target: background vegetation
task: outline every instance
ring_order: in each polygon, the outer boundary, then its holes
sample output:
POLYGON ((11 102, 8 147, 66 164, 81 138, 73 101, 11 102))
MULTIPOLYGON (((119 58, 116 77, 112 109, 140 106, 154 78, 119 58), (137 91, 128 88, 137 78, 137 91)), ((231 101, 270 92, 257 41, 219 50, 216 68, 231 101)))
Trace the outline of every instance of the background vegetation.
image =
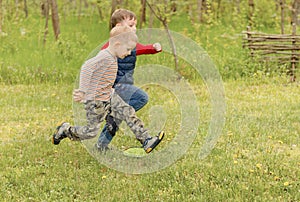
MULTIPOLYGON (((156 2, 156 9, 168 9, 165 16, 171 30, 181 33, 195 41, 206 50, 219 70, 225 85, 227 106, 226 123, 223 133, 211 155, 205 159, 200 161, 197 156, 203 137, 207 134, 210 118, 210 103, 209 94, 201 78, 194 76, 193 68, 181 61, 179 71, 191 84, 197 96, 201 113, 201 122, 197 137, 187 155, 170 167, 156 173, 141 175, 130 175, 117 172, 98 163, 81 144, 65 140, 60 146, 53 146, 49 139, 55 128, 62 121, 73 121, 72 100, 71 96, 80 67, 89 54, 93 50, 108 37, 108 22, 113 4, 108 1, 74 1, 57 0, 60 23, 60 37, 56 40, 49 20, 49 29, 45 39, 45 19, 41 11, 41 1, 35 0, 27 1, 28 15, 23 11, 24 7, 23 1, 15 1, 1 0, 0 71, 1 98, 0 107, 0 135, 1 139, 0 156, 0 201, 7 201, 300 201, 300 153, 299 144, 300 122, 299 118, 300 108, 299 102, 300 98, 298 81, 290 84, 287 74, 288 65, 267 65, 249 58, 248 50, 242 48, 242 32, 251 21, 253 30, 270 33, 280 33, 280 16, 279 1, 254 1, 254 11, 250 19, 249 12, 249 1, 239 0, 205 1, 206 9, 199 21, 197 1, 189 1, 156 2), (170 12, 172 3, 176 3, 176 12, 170 12)), ((161 98, 156 89, 150 86, 145 89, 149 94, 150 101, 146 108, 139 112, 139 116, 148 121, 147 110, 152 106, 161 105, 161 98)), ((171 62, 162 54, 138 57, 138 64, 153 62, 168 66, 171 62)), ((141 27, 163 28, 162 23, 152 16, 148 6, 146 12, 146 20, 141 27)), ((140 14, 141 1, 118 1, 115 7, 125 7, 140 14)), ((285 0, 285 33, 291 32, 290 17, 292 1, 285 0)), ((113 143, 119 147, 137 144, 120 133, 113 143)), ((164 110, 172 109, 172 103, 165 103, 164 110)), ((176 126, 168 126, 165 130, 170 133, 176 126)), ((166 138, 164 145, 169 142, 166 138)), ((171 112, 176 116, 175 110, 171 112)))

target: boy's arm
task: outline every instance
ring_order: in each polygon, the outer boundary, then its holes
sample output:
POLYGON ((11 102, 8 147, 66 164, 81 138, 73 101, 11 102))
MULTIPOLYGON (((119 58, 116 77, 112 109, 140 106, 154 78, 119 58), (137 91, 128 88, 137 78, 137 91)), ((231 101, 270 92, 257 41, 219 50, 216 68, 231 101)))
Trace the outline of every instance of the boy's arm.
POLYGON ((162 49, 160 43, 157 43, 145 45, 138 43, 137 42, 136 49, 136 55, 151 54, 155 54, 162 51, 162 49))

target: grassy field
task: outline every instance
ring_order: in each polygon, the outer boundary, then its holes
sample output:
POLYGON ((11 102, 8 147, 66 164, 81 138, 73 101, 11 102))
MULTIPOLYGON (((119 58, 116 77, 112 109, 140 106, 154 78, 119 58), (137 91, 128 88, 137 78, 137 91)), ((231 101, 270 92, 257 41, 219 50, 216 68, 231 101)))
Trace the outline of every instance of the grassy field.
MULTIPOLYGON (((258 68, 247 64, 247 55, 241 47, 240 31, 232 28, 208 28, 205 33, 199 32, 196 39, 210 54, 224 79, 226 106, 226 123, 221 135, 212 153, 206 158, 200 161, 198 154, 209 127, 210 117, 210 97, 205 84, 197 77, 193 77, 194 72, 183 64, 179 72, 187 78, 197 98, 201 115, 197 136, 187 153, 172 165, 158 172, 137 175, 122 173, 101 164, 86 150, 82 143, 66 140, 57 146, 51 145, 50 138, 56 126, 63 121, 74 122, 73 105, 71 95, 80 66, 91 50, 105 39, 107 30, 98 33, 97 31, 107 25, 89 18, 85 20, 95 26, 86 27, 84 23, 64 22, 62 28, 64 32, 60 41, 55 43, 49 38, 46 49, 42 46, 40 41, 43 24, 35 19, 17 23, 7 35, 1 38, 1 70, 0 135, 1 139, 0 156, 0 201, 279 201, 300 201, 300 135, 300 105, 299 82, 291 83, 287 82, 288 78, 284 75, 263 74, 262 69, 254 70, 247 67, 258 68), (24 36, 20 36, 19 28, 24 26, 28 33, 24 36), (75 26, 81 33, 74 33, 75 26)), ((169 118, 166 126, 167 138, 162 142, 161 149, 167 146, 178 129, 176 122, 178 113, 175 102, 161 102, 161 98, 173 98, 169 93, 160 98, 162 93, 153 86, 144 88, 150 95, 150 102, 139 114, 148 125, 150 122, 148 112, 150 108, 162 104, 169 118)), ((138 146, 137 142, 127 137, 123 130, 113 141, 113 145, 121 149, 129 145, 138 146)), ((155 62, 168 63, 163 55, 151 56, 155 62)), ((142 57, 139 62, 150 60, 142 57)), ((174 30, 179 31, 179 27, 174 26, 174 30)))
MULTIPOLYGON (((1 201, 109 201, 262 201, 299 201, 300 196, 299 171, 300 162, 299 135, 299 86, 295 84, 284 85, 282 80, 269 79, 267 83, 259 81, 233 81, 225 83, 227 106, 226 124, 223 133, 212 153, 204 160, 198 160, 199 144, 201 134, 208 133, 206 128, 199 129, 199 135, 186 155, 170 167, 155 173, 140 175, 133 175, 117 172, 98 163, 86 150, 81 143, 66 141, 57 146, 52 145, 49 138, 58 122, 64 120, 72 121, 72 103, 70 97, 73 85, 58 86, 54 85, 2 85, 1 120, 1 201)), ((199 103, 202 112, 207 105, 203 100, 199 103)), ((204 127, 209 116, 204 113, 203 122, 204 127)), ((199 92, 205 91, 205 85, 198 87, 199 92)), ((120 144, 126 144, 122 138, 118 137, 120 144)))

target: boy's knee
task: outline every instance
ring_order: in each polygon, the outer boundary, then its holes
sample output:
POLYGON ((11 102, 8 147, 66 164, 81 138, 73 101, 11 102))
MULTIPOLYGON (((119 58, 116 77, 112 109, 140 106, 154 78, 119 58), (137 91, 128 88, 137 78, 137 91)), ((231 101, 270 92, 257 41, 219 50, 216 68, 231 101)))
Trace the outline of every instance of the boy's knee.
POLYGON ((141 105, 143 106, 148 103, 149 99, 148 95, 144 92, 142 93, 141 93, 138 100, 141 105))
POLYGON ((146 105, 148 102, 148 97, 144 97, 146 98, 142 98, 140 101, 142 107, 146 105))

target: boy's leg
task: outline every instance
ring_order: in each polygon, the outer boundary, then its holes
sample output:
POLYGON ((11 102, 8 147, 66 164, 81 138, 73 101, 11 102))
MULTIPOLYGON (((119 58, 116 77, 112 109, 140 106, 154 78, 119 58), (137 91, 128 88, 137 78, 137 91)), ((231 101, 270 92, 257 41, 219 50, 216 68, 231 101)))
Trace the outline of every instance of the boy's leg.
MULTIPOLYGON (((137 111, 143 107, 148 101, 148 96, 146 92, 145 92, 141 89, 133 85, 129 84, 117 84, 115 87, 115 91, 123 100, 123 101, 131 106, 137 111)), ((118 130, 118 126, 120 125, 121 121, 115 120, 111 119, 113 120, 107 120, 107 122, 100 135, 97 143, 97 147, 99 148, 103 147, 107 147, 108 145, 112 140, 114 136, 116 131, 118 130), (106 128, 110 127, 111 129, 110 131, 106 128)), ((108 118, 113 117, 108 115, 108 118)))
POLYGON ((109 103, 105 103, 100 101, 91 101, 87 103, 86 102, 85 107, 87 119, 87 125, 85 126, 69 126, 71 125, 67 123, 63 123, 60 127, 59 125, 57 132, 53 135, 53 143, 55 144, 59 144, 60 140, 61 140, 66 137, 68 137, 72 140, 81 140, 94 138, 97 135, 100 128, 100 124, 104 119, 110 106, 109 103))
POLYGON ((131 106, 137 111, 146 105, 148 101, 148 96, 146 92, 139 88, 133 85, 129 84, 117 84, 115 87, 115 92, 123 99, 125 103, 129 104, 131 106))
POLYGON ((143 146, 143 147, 147 153, 151 152, 160 142, 163 138, 164 136, 164 132, 160 132, 158 136, 152 137, 151 137, 148 132, 149 131, 144 128, 144 123, 136 116, 134 108, 125 103, 117 93, 113 93, 111 100, 111 115, 114 117, 119 120, 124 120, 130 128, 131 130, 135 135, 137 140, 139 140, 143 146))
POLYGON ((100 135, 97 143, 97 147, 100 149, 104 149, 103 148, 107 149, 109 144, 112 140, 116 133, 121 122, 120 120, 115 120, 112 116, 108 114, 106 118, 106 123, 100 135))

